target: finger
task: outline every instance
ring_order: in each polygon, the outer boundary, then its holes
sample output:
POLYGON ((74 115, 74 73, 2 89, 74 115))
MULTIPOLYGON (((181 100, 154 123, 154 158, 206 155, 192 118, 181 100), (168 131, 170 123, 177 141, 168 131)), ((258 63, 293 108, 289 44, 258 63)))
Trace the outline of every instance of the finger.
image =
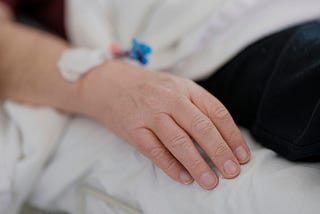
POLYGON ((189 184, 193 182, 193 178, 188 172, 176 159, 161 143, 155 135, 150 130, 146 129, 141 129, 135 134, 136 146, 139 151, 148 158, 156 165, 160 168, 169 176, 173 179, 184 184, 189 184))
POLYGON ((199 110, 189 99, 185 97, 177 100, 176 104, 177 106, 170 111, 172 111, 172 115, 179 125, 187 131, 196 141, 204 151, 210 158, 221 173, 225 178, 232 178, 236 176, 240 173, 240 167, 239 163, 237 159, 234 155, 232 151, 222 137, 210 119, 199 110))
POLYGON ((217 128, 219 132, 227 143, 237 158, 240 163, 243 164, 248 162, 250 158, 250 151, 239 129, 235 123, 232 117, 228 111, 222 103, 212 95, 204 89, 200 87, 196 87, 195 93, 191 95, 191 100, 204 114, 208 116, 217 128))
POLYGON ((218 182, 218 178, 202 157, 191 140, 187 133, 177 125, 173 119, 168 115, 163 113, 163 114, 158 115, 154 121, 150 126, 153 131, 158 137, 165 146, 175 157, 189 172, 199 185, 205 189, 212 189, 216 186, 218 182))

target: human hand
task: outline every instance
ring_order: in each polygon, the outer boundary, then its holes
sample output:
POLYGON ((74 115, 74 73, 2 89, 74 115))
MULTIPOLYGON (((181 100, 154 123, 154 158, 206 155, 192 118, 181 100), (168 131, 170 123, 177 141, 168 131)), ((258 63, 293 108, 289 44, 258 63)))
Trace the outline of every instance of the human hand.
POLYGON ((110 61, 95 68, 81 79, 79 91, 83 100, 83 112, 100 120, 115 134, 135 147, 173 179, 182 183, 187 184, 195 180, 202 187, 206 189, 213 189, 218 184, 218 177, 201 156, 193 142, 193 139, 208 156, 225 178, 235 178, 240 172, 240 165, 248 162, 251 154, 239 130, 227 110, 215 97, 192 81, 165 73, 152 71, 122 63, 118 61, 110 61))

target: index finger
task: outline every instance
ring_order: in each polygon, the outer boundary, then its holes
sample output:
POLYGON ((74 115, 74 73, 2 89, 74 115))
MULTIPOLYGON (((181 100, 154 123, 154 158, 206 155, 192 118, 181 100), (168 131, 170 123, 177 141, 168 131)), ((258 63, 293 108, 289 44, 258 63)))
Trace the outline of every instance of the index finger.
POLYGON ((172 107, 171 112, 172 116, 181 127, 185 129, 188 133, 198 144, 208 156, 212 161, 221 173, 225 178, 233 178, 237 176, 240 172, 240 166, 238 161, 229 146, 222 137, 210 119, 204 114, 203 114, 188 98, 184 97, 177 100, 175 106, 172 107))
POLYGON ((250 158, 250 151, 239 129, 235 123, 232 117, 224 105, 216 98, 203 88, 197 85, 195 92, 191 92, 191 100, 203 113, 209 117, 216 127, 221 135, 227 143, 237 158, 240 164, 244 164, 248 162, 250 158))

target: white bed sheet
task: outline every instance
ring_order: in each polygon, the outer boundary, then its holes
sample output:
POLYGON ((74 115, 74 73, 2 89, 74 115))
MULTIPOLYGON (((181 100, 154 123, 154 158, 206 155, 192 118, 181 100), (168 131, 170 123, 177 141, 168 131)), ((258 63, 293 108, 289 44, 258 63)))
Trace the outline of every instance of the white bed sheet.
POLYGON ((274 214, 281 213, 300 214, 319 213, 320 207, 320 163, 291 163, 278 156, 273 152, 258 145, 248 134, 246 130, 242 131, 252 151, 252 158, 249 164, 242 167, 241 175, 233 180, 220 179, 219 187, 211 191, 203 190, 196 184, 185 186, 173 181, 149 161, 128 145, 120 140, 109 132, 100 124, 85 118, 73 118, 68 125, 58 150, 42 174, 33 194, 31 200, 36 205, 48 209, 60 209, 75 213, 81 213, 80 207, 85 208, 87 213, 93 214, 110 213, 124 213, 118 211, 104 199, 100 199, 84 190, 88 186, 92 187, 147 214, 193 214, 219 213, 274 214))

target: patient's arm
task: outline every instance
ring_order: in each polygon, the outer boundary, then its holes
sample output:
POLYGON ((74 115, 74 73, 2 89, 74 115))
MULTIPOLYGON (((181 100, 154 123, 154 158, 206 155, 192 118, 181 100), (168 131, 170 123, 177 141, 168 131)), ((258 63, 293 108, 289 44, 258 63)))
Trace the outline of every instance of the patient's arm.
POLYGON ((77 99, 76 84, 72 84, 64 81, 57 70, 56 63, 61 54, 69 46, 66 42, 53 36, 21 25, 4 18, 0 19, 0 99, 8 99, 35 104, 52 106, 65 111, 74 111, 75 107, 79 104, 77 99))
POLYGON ((107 61, 84 76, 76 83, 71 83, 64 80, 57 69, 56 63, 63 51, 68 48, 68 44, 64 41, 51 35, 32 29, 10 21, 9 16, 5 16, 0 21, 0 100, 9 99, 30 104, 50 106, 68 112, 85 114, 103 122, 114 133, 135 147, 162 169, 172 178, 182 183, 188 183, 196 180, 204 189, 211 189, 217 185, 218 178, 201 156, 192 142, 193 138, 209 156, 225 178, 232 178, 240 174, 240 164, 246 163, 249 159, 249 150, 242 136, 225 107, 213 96, 192 81, 165 73, 152 71, 113 60, 107 61))

